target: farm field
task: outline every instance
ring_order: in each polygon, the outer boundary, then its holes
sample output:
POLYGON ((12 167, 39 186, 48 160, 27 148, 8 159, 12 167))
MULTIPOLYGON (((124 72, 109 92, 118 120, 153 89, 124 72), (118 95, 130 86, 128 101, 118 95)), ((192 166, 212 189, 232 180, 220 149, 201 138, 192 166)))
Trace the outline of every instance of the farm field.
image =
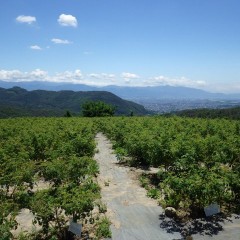
MULTIPOLYGON (((113 142, 119 158, 130 157, 132 165, 146 168, 152 166, 159 168, 158 173, 149 180, 157 187, 149 191, 149 195, 153 197, 160 198, 161 204, 183 209, 189 213, 192 217, 201 216, 201 211, 203 211, 203 207, 215 202, 221 205, 226 212, 239 211, 240 187, 240 122, 221 119, 212 120, 204 119, 194 119, 174 117, 173 118, 153 117, 145 117, 143 118, 115 118, 111 120, 105 119, 102 123, 102 130, 113 142)), ((142 185, 148 184, 148 181, 142 176, 142 185)))
MULTIPOLYGON (((154 173, 148 174, 145 170, 139 177, 141 185, 147 189, 147 195, 156 199, 163 208, 172 207, 179 213, 178 217, 185 221, 204 217, 204 207, 214 203, 220 205, 222 217, 234 213, 239 213, 240 200, 240 122, 220 119, 211 120, 174 117, 113 117, 109 118, 25 118, 0 120, 0 197, 1 201, 0 214, 0 233, 4 240, 11 239, 12 232, 17 226, 15 220, 21 209, 27 209, 35 215, 35 223, 41 227, 39 239, 65 239, 70 219, 78 222, 92 224, 95 239, 111 236, 106 230, 105 237, 98 227, 109 224, 107 218, 103 218, 102 222, 93 215, 96 207, 102 212, 100 187, 96 180, 99 170, 97 162, 93 159, 96 149, 95 137, 98 132, 104 133, 112 142, 119 163, 124 165, 146 170, 151 166, 158 170, 154 173), (37 188, 38 183, 46 183, 48 187, 44 188, 37 188)), ((35 238, 29 235, 27 239, 35 238)))
POLYGON ((157 169, 151 168, 147 170, 135 167, 131 167, 119 161, 113 151, 111 142, 103 134, 98 133, 96 137, 97 147, 97 151, 94 158, 99 164, 100 173, 98 178, 101 189, 102 200, 107 204, 107 215, 111 223, 112 239, 116 240, 129 239, 134 239, 143 240, 147 239, 156 240, 178 240, 191 239, 190 236, 195 240, 234 240, 239 239, 240 233, 240 220, 239 215, 234 215, 225 216, 222 214, 215 215, 212 217, 205 218, 179 219, 179 215, 171 218, 167 217, 166 211, 158 203, 158 199, 147 197, 147 191, 140 186, 138 178, 141 173, 154 173, 157 169))
POLYGON ((17 228, 16 218, 21 210, 27 210, 34 214, 34 222, 37 226, 41 226, 41 232, 36 231, 31 234, 27 234, 21 233, 21 239, 65 239, 70 219, 76 222, 89 222, 93 224, 94 220, 92 216, 92 212, 97 201, 100 197, 100 189, 95 179, 98 170, 98 166, 92 157, 95 151, 95 146, 94 137, 96 133, 96 129, 91 121, 86 119, 40 118, 38 119, 9 119, 0 121, 0 187, 0 240, 12 239, 12 231, 17 228), (39 184, 44 186, 39 188, 39 184))

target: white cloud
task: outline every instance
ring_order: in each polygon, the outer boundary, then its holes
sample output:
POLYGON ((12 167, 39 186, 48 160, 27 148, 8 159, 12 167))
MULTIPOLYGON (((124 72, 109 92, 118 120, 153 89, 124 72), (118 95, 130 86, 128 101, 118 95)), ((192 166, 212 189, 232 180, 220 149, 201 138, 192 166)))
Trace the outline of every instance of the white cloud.
POLYGON ((76 17, 75 17, 72 15, 61 14, 58 19, 58 23, 62 26, 66 26, 77 27, 78 23, 76 17))
POLYGON ((137 79, 140 77, 138 75, 133 73, 123 72, 121 75, 121 76, 124 80, 137 79))
POLYGON ((164 76, 157 76, 145 81, 146 86, 147 85, 152 86, 158 86, 165 85, 176 86, 193 87, 203 87, 207 84, 206 83, 205 81, 197 81, 189 79, 185 77, 180 77, 172 78, 164 76))
POLYGON ((80 69, 76 69, 75 71, 67 71, 56 73, 52 75, 51 75, 46 71, 39 69, 35 69, 35 70, 28 72, 22 72, 18 70, 0 70, 0 80, 7 81, 19 82, 24 81, 32 81, 36 80, 40 81, 57 82, 64 82, 84 84, 99 86, 108 85, 113 82, 115 81, 115 75, 113 74, 108 74, 104 73, 96 74, 95 73, 83 75, 80 69), (95 79, 93 80, 90 79, 95 79))
POLYGON ((29 16, 21 15, 17 17, 16 20, 17 22, 31 24, 34 22, 36 22, 36 17, 32 16, 29 16))
POLYGON ((47 79, 48 77, 48 72, 38 69, 35 69, 35 70, 27 74, 27 75, 29 79, 34 79, 36 80, 41 79, 39 80, 43 79, 47 79))
POLYGON ((116 78, 115 74, 99 73, 101 74, 96 73, 92 73, 88 75, 88 77, 101 80, 107 80, 111 82, 115 82, 116 78))
POLYGON ((88 75, 89 77, 99 79, 114 79, 116 76, 114 74, 102 73, 92 73, 88 75))
POLYGON ((18 70, 9 70, 11 71, 4 70, 0 70, 0 80, 7 81, 15 81, 13 82, 25 81, 40 80, 47 79, 48 77, 48 73, 45 71, 38 69, 36 69, 30 72, 22 72, 18 70))
POLYGON ((82 81, 83 79, 83 75, 79 69, 78 69, 74 71, 67 71, 60 73, 56 73, 56 74, 52 76, 47 73, 49 72, 40 69, 36 69, 30 72, 22 72, 18 70, 9 70, 11 71, 4 70, 0 70, 0 80, 7 81, 12 81, 16 82, 23 81, 31 81, 36 80, 40 81, 59 82, 66 82, 77 83, 82 81))
POLYGON ((93 78, 98 79, 101 77, 101 74, 92 73, 88 75, 90 76, 89 77, 93 78))
POLYGON ((36 45, 32 45, 31 47, 30 45, 30 49, 35 50, 42 50, 42 48, 40 46, 36 45))
POLYGON ((6 80, 4 81, 11 80, 20 79, 24 79, 24 76, 26 74, 18 70, 9 70, 11 71, 4 70, 0 70, 0 80, 6 80))
POLYGON ((81 70, 78 69, 74 71, 67 71, 60 73, 58 73, 54 76, 49 77, 50 80, 51 78, 51 81, 56 82, 65 82, 78 83, 82 83, 83 79, 83 73, 82 75, 81 70))
POLYGON ((67 40, 60 39, 56 38, 51 39, 52 42, 56 44, 70 44, 73 43, 67 40))
POLYGON ((114 85, 122 86, 126 85, 131 86, 137 86, 141 87, 148 86, 161 86, 165 85, 176 86, 181 86, 197 88, 208 90, 215 92, 219 92, 232 93, 240 92, 240 86, 239 82, 213 84, 208 84, 204 81, 192 80, 185 77, 169 77, 161 75, 149 78, 141 78, 136 74, 126 74, 124 79, 122 74, 118 75, 106 73, 97 73, 83 74, 79 68, 73 71, 66 71, 53 74, 50 75, 48 72, 40 69, 36 69, 32 71, 27 72, 23 72, 19 70, 6 70, 0 69, 0 80, 17 82, 22 81, 32 81, 36 80, 40 81, 57 82, 64 82, 84 84, 99 86, 103 86, 110 85, 114 83, 114 85), (137 78, 136 82, 131 80, 137 78))
POLYGON ((102 77, 107 80, 109 80, 113 82, 115 81, 115 77, 117 77, 113 74, 110 74, 102 73, 102 77))

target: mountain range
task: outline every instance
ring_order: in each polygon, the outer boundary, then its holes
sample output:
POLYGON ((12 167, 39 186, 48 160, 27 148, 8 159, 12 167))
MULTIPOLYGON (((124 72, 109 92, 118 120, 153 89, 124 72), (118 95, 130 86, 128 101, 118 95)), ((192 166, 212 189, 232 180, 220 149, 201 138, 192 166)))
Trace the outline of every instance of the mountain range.
POLYGON ((48 82, 39 81, 23 82, 10 82, 0 81, 0 87, 5 88, 11 88, 15 86, 18 86, 27 90, 41 90, 60 91, 64 90, 79 91, 107 91, 112 93, 124 99, 134 100, 135 99, 161 99, 165 98, 174 99, 240 99, 240 94, 233 94, 213 93, 198 89, 194 88, 184 87, 164 86, 146 87, 141 87, 119 86, 108 86, 102 87, 92 86, 81 84, 62 83, 48 82))

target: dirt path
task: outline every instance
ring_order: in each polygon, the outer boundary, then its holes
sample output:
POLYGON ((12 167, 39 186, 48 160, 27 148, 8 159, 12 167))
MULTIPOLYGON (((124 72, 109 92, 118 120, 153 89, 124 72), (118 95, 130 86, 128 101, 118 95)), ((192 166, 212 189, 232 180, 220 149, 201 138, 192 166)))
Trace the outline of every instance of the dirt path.
POLYGON ((164 210, 158 205, 156 201, 147 197, 145 189, 139 186, 137 180, 134 180, 133 175, 129 169, 118 165, 117 160, 111 149, 111 145, 104 135, 98 134, 96 138, 98 146, 98 153, 96 153, 95 158, 98 162, 100 166, 100 170, 99 183, 102 188, 102 200, 107 204, 109 217, 112 223, 111 227, 113 240, 159 240, 159 239, 163 240, 182 239, 179 233, 170 234, 160 228, 160 223, 159 216, 164 210), (109 186, 105 186, 109 184, 109 186))
MULTIPOLYGON (((139 186, 139 184, 133 172, 128 168, 117 164, 117 160, 112 150, 112 145, 103 134, 97 134, 96 139, 98 146, 98 153, 96 153, 95 158, 98 161, 100 169, 99 183, 102 188, 102 200, 107 204, 108 210, 108 215, 112 223, 111 227, 113 240, 172 240, 174 239, 179 240, 183 239, 180 234, 175 232, 178 228, 168 219, 163 220, 158 217, 164 212, 162 208, 158 206, 156 201, 147 197, 145 189, 139 186), (167 229, 172 229, 174 233, 167 233, 167 229), (166 229, 161 228, 165 220, 166 229)), ((199 222, 197 225, 203 226, 202 233, 192 235, 194 240, 240 240, 240 220, 239 216, 233 216, 219 223, 199 222), (210 236, 207 232, 213 232, 220 227, 222 226, 223 230, 210 236)))

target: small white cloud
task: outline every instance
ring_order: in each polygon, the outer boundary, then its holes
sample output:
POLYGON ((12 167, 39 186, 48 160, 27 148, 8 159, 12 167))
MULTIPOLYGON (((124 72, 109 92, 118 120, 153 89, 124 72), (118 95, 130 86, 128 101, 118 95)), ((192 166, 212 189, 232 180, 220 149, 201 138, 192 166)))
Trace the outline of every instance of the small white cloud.
POLYGON ((29 16, 21 15, 17 17, 16 20, 17 22, 31 24, 35 22, 36 22, 36 17, 32 16, 29 16))
POLYGON ((53 75, 52 76, 47 73, 49 72, 40 69, 36 69, 30 72, 22 72, 18 70, 9 70, 11 71, 5 70, 0 70, 0 80, 7 81, 12 81, 16 82, 23 81, 32 81, 36 80, 40 81, 59 82, 81 83, 83 83, 84 82, 83 75, 79 69, 78 69, 74 71, 67 71, 53 75))
POLYGON ((115 81, 115 77, 117 77, 113 74, 101 73, 100 74, 96 73, 92 73, 88 75, 90 78, 101 79, 113 81, 115 81))
POLYGON ((9 70, 11 71, 5 70, 0 70, 0 80, 5 80, 5 81, 9 80, 12 81, 12 80, 14 81, 16 79, 24 79, 25 75, 26 74, 18 70, 9 70))
POLYGON ((0 80, 9 81, 19 82, 20 81, 25 81, 40 80, 47 80, 48 78, 48 73, 45 71, 38 69, 36 69, 31 72, 22 72, 18 70, 9 70, 11 71, 4 70, 0 70, 0 80))
POLYGON ((78 70, 75 70, 74 74, 73 72, 73 77, 78 79, 82 79, 83 77, 83 73, 82 75, 81 70, 77 69, 78 70))
POLYGON ((81 82, 81 81, 83 78, 83 73, 82 75, 81 70, 78 69, 73 72, 71 71, 66 71, 61 73, 57 73, 55 76, 51 77, 51 80, 55 82, 68 82, 77 83, 81 82))
POLYGON ((46 79, 48 76, 48 72, 44 71, 40 69, 35 69, 35 70, 31 72, 28 74, 28 78, 33 79, 46 79))
POLYGON ((82 53, 85 55, 90 55, 94 53, 87 51, 86 51, 82 53))
POLYGON ((42 50, 42 48, 40 46, 36 45, 32 45, 31 47, 30 45, 30 49, 35 50, 42 50))
POLYGON ((164 76, 157 76, 147 81, 145 81, 145 84, 152 86, 166 85, 175 86, 193 87, 202 87, 206 85, 206 82, 204 81, 196 81, 189 79, 185 77, 180 77, 172 78, 164 76))
POLYGON ((115 75, 114 74, 110 74, 102 73, 101 75, 103 79, 107 80, 111 80, 111 81, 115 79, 115 75))
POLYGON ((62 26, 66 26, 77 27, 78 23, 76 17, 75 17, 72 15, 61 14, 58 19, 58 23, 62 26))
POLYGON ((52 42, 56 44, 70 44, 73 43, 67 40, 60 39, 56 38, 51 39, 52 42))
POLYGON ((88 75, 88 76, 92 78, 99 79, 101 76, 101 74, 92 73, 88 75))
POLYGON ((121 75, 124 80, 126 81, 127 80, 133 79, 137 79, 140 77, 138 75, 133 73, 123 72, 121 75))

